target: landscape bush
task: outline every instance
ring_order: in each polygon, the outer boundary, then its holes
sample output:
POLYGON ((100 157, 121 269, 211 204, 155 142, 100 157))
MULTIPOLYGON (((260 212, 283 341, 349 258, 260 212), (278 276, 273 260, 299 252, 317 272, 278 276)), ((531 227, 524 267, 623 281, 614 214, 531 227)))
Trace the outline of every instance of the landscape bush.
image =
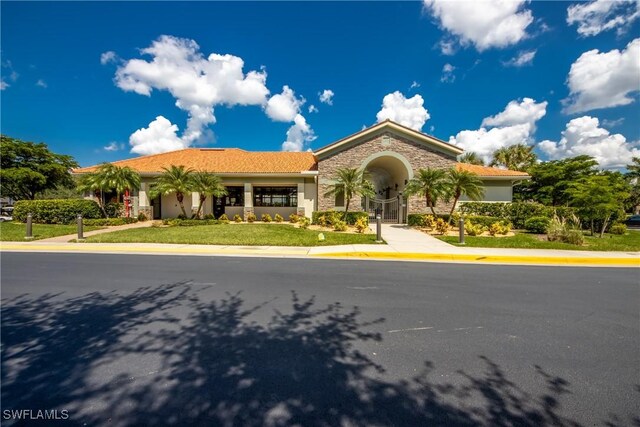
POLYGON ((132 218, 122 217, 120 218, 110 218, 88 219, 83 219, 83 224, 86 226, 117 226, 129 224, 138 222, 138 218, 132 218))
POLYGON ((305 216, 299 216, 298 223, 301 229, 307 229, 311 223, 310 219, 305 216))
MULTIPOLYGON (((434 228, 436 219, 432 214, 428 213, 414 213, 407 215, 407 225, 412 226, 434 228)), ((449 214, 438 214, 437 217, 442 219, 448 223, 449 218, 449 214)), ((453 217, 456 224, 459 216, 456 212, 453 217)))
POLYGON ((14 207, 13 216, 16 221, 26 222, 28 212, 32 214, 32 220, 34 223, 55 224, 68 224, 76 221, 78 214, 81 214, 84 219, 96 219, 104 217, 98 203, 92 200, 76 199, 47 199, 45 200, 25 200, 17 201, 14 207))
POLYGON ((619 223, 615 223, 617 224, 614 224, 610 227, 609 232, 611 234, 618 235, 622 235, 626 234, 627 230, 627 226, 625 224, 619 223))
POLYGON ((479 224, 475 224, 471 223, 468 219, 465 222, 465 232, 470 236, 477 236, 482 234, 486 229, 485 225, 479 224))
POLYGON ((347 225, 345 221, 340 220, 336 220, 333 224, 333 227, 335 231, 346 231, 347 229, 347 225))
POLYGON ((451 225, 446 221, 442 218, 438 218, 436 221, 435 226, 435 230, 442 235, 444 235, 450 231, 451 227, 451 225))
POLYGON ((145 212, 140 212, 137 217, 138 221, 143 222, 148 220, 147 216, 143 213, 145 212))
POLYGON ((295 214, 290 214, 289 217, 289 222, 294 224, 299 222, 299 216, 295 214))
POLYGON ((214 215, 210 213, 211 214, 205 214, 202 219, 206 220, 210 220, 215 219, 215 216, 214 215))
POLYGON ((332 225, 334 217, 338 220, 343 220, 349 225, 354 225, 358 218, 364 218, 368 221, 368 213, 359 211, 348 212, 344 220, 344 212, 330 211, 314 211, 312 214, 312 220, 311 222, 315 225, 319 225, 319 217, 324 216, 327 225, 332 225))
POLYGON ((526 228, 525 222, 532 217, 546 217, 550 219, 555 215, 562 217, 568 217, 575 213, 574 209, 570 207, 560 206, 546 206, 539 203, 529 202, 495 202, 491 203, 481 202, 465 202, 460 205, 459 211, 466 216, 481 216, 497 218, 512 223, 515 228, 520 229, 526 228))
POLYGON ((542 234, 546 233, 548 227, 551 221, 551 219, 545 216, 536 216, 530 218, 525 221, 524 228, 528 231, 533 233, 542 234))
POLYGON ((356 231, 359 233, 364 233, 368 228, 368 221, 363 218, 358 218, 358 219, 355 224, 356 231))
POLYGON ((468 221, 475 225, 479 225, 483 226, 487 228, 491 226, 494 222, 503 222, 503 219, 489 216, 475 215, 464 216, 465 221, 468 221))
POLYGON ((249 213, 247 216, 247 221, 248 223, 252 223, 256 221, 257 219, 256 215, 253 213, 249 213))
POLYGON ((217 220, 223 223, 229 223, 230 221, 227 215, 226 214, 222 214, 217 220))
POLYGON ((261 221, 264 222, 268 223, 272 222, 272 217, 268 214, 266 213, 261 215, 261 221))
POLYGON ((276 214, 274 218, 274 221, 278 223, 282 223, 284 219, 280 214, 276 214))
POLYGON ((107 215, 107 216, 111 218, 122 216, 124 212, 124 206, 122 203, 114 202, 107 202, 104 207, 107 215))
POLYGON ((242 218, 239 214, 235 214, 233 218, 234 222, 239 223, 240 223, 244 220, 242 218))
POLYGON ((172 218, 167 219, 162 220, 163 225, 176 226, 196 226, 211 225, 215 225, 222 224, 222 222, 218 220, 212 219, 214 220, 208 219, 188 219, 172 218))
POLYGON ((507 223, 500 221, 501 222, 496 222, 492 224, 489 226, 488 231, 491 236, 500 235, 505 235, 509 233, 511 229, 511 224, 507 223))
POLYGON ((559 217, 555 214, 547 228, 547 239, 550 241, 555 241, 577 245, 582 245, 584 242, 584 235, 580 228, 579 222, 575 215, 568 219, 559 217))

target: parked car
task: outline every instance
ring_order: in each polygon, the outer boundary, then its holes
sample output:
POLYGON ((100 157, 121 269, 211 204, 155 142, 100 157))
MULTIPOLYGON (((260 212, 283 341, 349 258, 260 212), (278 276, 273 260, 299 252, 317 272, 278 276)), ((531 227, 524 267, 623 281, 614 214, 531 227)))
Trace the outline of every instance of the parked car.
POLYGON ((633 215, 629 217, 628 217, 625 223, 627 226, 628 227, 632 227, 636 228, 636 227, 640 228, 640 215, 633 215))
POLYGON ((14 208, 11 206, 7 207, 3 207, 0 211, 0 222, 9 221, 13 221, 12 214, 14 208))

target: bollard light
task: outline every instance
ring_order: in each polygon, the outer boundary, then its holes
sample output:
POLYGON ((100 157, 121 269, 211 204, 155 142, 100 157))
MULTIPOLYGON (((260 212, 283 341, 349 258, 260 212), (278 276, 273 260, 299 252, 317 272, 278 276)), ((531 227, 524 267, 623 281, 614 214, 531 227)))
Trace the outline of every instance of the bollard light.
POLYGON ((83 231, 83 224, 82 215, 80 214, 78 214, 77 221, 77 236, 78 234, 77 240, 84 240, 83 231))
POLYGON ((26 234, 25 239, 33 239, 32 228, 32 213, 28 213, 27 215, 26 228, 26 234))
POLYGON ((465 244, 464 219, 462 216, 459 219, 459 244, 465 244))
POLYGON ((381 229, 382 223, 381 216, 379 213, 376 217, 376 224, 377 236, 376 241, 377 243, 381 243, 382 242, 381 229))

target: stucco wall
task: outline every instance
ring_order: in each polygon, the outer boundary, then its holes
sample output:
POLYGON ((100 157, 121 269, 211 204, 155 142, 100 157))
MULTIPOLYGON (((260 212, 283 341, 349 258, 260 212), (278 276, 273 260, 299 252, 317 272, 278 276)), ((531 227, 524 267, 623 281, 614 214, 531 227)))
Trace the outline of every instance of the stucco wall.
MULTIPOLYGON (((512 185, 511 181, 484 180, 483 182, 485 191, 484 198, 480 201, 487 202, 511 202, 513 193, 512 192, 512 185)), ((463 201, 469 201, 468 197, 462 196, 460 200, 463 201)))
MULTIPOLYGON (((335 199, 323 197, 331 183, 336 171, 341 168, 350 167, 362 167, 364 161, 372 156, 372 154, 390 151, 398 154, 408 162, 414 172, 419 169, 428 167, 443 168, 455 167, 456 159, 454 155, 439 151, 389 132, 383 132, 365 139, 353 146, 345 147, 340 151, 318 160, 318 210, 326 210, 335 209, 335 199)), ((409 199, 408 208, 409 213, 420 212, 426 212, 427 208, 423 198, 413 197, 409 199)), ((361 201, 359 197, 354 197, 350 203, 349 210, 361 210, 361 201)), ((439 204, 436 210, 444 212, 449 208, 443 204, 439 204)))

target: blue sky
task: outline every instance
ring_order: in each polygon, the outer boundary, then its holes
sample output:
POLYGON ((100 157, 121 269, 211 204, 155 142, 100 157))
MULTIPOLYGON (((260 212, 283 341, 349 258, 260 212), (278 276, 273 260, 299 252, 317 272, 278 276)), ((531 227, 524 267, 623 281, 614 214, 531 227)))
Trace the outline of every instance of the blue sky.
POLYGON ((603 167, 619 168, 639 153, 640 24, 636 2, 610 3, 528 2, 482 3, 477 11, 469 4, 461 9, 451 2, 431 0, 424 2, 279 2, 109 3, 1 2, 2 52, 1 133, 24 140, 47 142, 54 151, 72 154, 83 166, 186 146, 238 147, 250 150, 316 149, 388 117, 487 157, 494 148, 521 142, 535 144, 537 153, 546 160, 585 153, 595 155, 603 167), (245 66, 223 57, 216 63, 207 59, 211 53, 241 58, 245 66), (327 89, 334 93, 322 103, 318 96, 327 89), (223 63, 234 75, 216 72, 223 63))

